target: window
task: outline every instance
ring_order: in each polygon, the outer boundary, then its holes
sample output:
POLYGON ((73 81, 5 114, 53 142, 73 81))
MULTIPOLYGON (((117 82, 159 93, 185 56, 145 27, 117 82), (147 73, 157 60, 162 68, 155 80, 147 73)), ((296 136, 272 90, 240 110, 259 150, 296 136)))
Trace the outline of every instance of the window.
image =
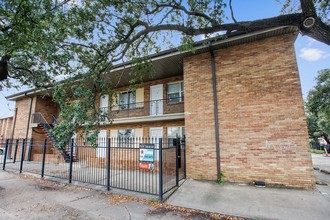
POLYGON ((169 146, 175 146, 176 144, 176 139, 177 137, 182 138, 185 134, 185 127, 168 127, 167 130, 167 135, 169 146))
POLYGON ((176 83, 172 83, 167 85, 167 102, 171 104, 172 103, 176 103, 185 101, 184 100, 184 87, 183 82, 178 82, 176 83))
POLYGON ((124 92, 120 94, 119 95, 119 108, 122 109, 130 109, 135 108, 136 104, 136 97, 135 92, 131 91, 127 91, 129 92, 124 92))
POLYGON ((134 135, 134 129, 121 129, 119 130, 118 131, 118 143, 119 141, 118 145, 121 147, 130 147, 130 143, 134 143, 134 139, 133 141, 134 135))

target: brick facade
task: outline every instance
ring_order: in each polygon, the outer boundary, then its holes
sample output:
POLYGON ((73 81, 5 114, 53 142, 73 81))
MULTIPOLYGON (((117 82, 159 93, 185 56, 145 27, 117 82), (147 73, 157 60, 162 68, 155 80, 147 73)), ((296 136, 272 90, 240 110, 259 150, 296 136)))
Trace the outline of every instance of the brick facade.
POLYGON ((4 139, 10 138, 12 134, 13 118, 14 117, 7 117, 5 118, 1 118, 0 121, 0 141, 4 139))
MULTIPOLYGON (((294 49, 294 41, 297 34, 286 34, 215 51, 219 119, 221 167, 227 181, 248 183, 255 181, 264 181, 268 184, 307 188, 312 188, 315 183, 308 141, 308 136, 302 96, 294 49)), ((214 115, 212 89, 212 78, 210 54, 206 53, 186 58, 184 62, 185 104, 185 121, 187 141, 187 176, 196 179, 216 179, 216 165, 214 115)))
POLYGON ((149 132, 150 128, 155 127, 162 127, 163 129, 163 136, 164 138, 167 137, 167 127, 180 126, 186 126, 183 124, 185 124, 184 120, 175 120, 171 121, 160 121, 156 122, 140 123, 122 124, 118 125, 114 124, 104 125, 99 127, 99 130, 107 130, 107 137, 110 137, 110 130, 129 129, 143 129, 143 137, 149 137, 149 132))
MULTIPOLYGON (((294 42, 297 35, 292 33, 263 39, 252 42, 229 47, 214 51, 216 62, 217 96, 220 137, 220 158, 221 170, 226 177, 226 181, 248 183, 255 181, 264 181, 268 184, 273 185, 306 188, 314 188, 315 180, 313 174, 311 157, 309 149, 307 129, 300 84, 294 49, 294 42)), ((212 74, 210 53, 203 53, 184 58, 183 63, 183 75, 147 82, 143 84, 136 96, 145 102, 141 108, 118 110, 114 118, 119 119, 134 117, 149 116, 150 86, 163 84, 164 114, 179 113, 185 113, 184 119, 146 122, 142 121, 138 123, 122 122, 118 123, 101 125, 98 130, 107 130, 107 137, 111 137, 120 129, 136 129, 136 137, 142 136, 146 137, 150 136, 149 132, 151 127, 163 127, 163 139, 167 139, 167 128, 174 126, 184 126, 186 131, 187 157, 187 176, 194 179, 202 179, 213 180, 217 179, 217 172, 212 74), (167 84, 184 80, 184 103, 168 104, 166 100, 167 96, 167 84)), ((26 133, 30 99, 27 97, 16 100, 17 114, 14 137, 25 137, 26 133)), ((48 97, 34 96, 31 113, 41 112, 50 123, 52 115, 58 115, 58 108, 48 97)), ((97 157, 95 149, 90 149, 85 151, 76 152, 82 159, 86 157, 88 151, 88 162, 103 167, 106 160, 97 157)), ((33 135, 30 127, 28 136, 35 138, 45 138, 41 131, 34 128, 33 135)), ((40 159, 41 147, 33 149, 34 159, 40 159)), ((116 89, 117 93, 128 91, 127 87, 116 89)), ((54 157, 49 160, 59 161, 58 153, 54 157)), ((99 107, 100 101, 98 96, 95 106, 99 107)), ((110 95, 109 100, 109 106, 114 98, 110 95)), ((125 158, 120 163, 127 162, 125 158)), ((50 154, 55 152, 46 152, 50 154)))
MULTIPOLYGON (((31 101, 31 99, 27 97, 16 100, 16 108, 17 110, 16 115, 16 119, 14 133, 14 138, 27 138, 25 137, 30 138, 32 137, 32 128, 30 125, 28 129, 28 127, 29 113, 31 101), (28 135, 27 133, 28 130, 28 135)), ((36 97, 33 97, 32 103, 31 114, 35 112, 36 102, 37 101, 36 97)))
POLYGON ((52 116, 53 116, 57 117, 59 113, 59 106, 55 103, 53 102, 51 97, 47 96, 37 96, 37 100, 36 105, 35 112, 41 112, 44 117, 49 124, 52 123, 52 116))

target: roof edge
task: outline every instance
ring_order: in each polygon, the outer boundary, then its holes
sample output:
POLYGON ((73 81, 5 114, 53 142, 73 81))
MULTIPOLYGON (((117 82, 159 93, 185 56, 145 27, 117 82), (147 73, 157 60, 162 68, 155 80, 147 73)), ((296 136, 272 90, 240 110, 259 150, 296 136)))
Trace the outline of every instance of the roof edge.
MULTIPOLYGON (((236 41, 242 39, 247 38, 258 35, 283 29, 288 29, 287 33, 298 32, 298 28, 294 26, 279 26, 281 27, 276 27, 262 30, 248 33, 245 34, 240 32, 234 34, 224 39, 219 39, 219 37, 208 38, 204 40, 198 41, 193 44, 196 51, 210 46, 206 43, 213 42, 211 46, 214 46, 227 43, 232 41, 236 41)), ((180 54, 192 54, 192 51, 180 51, 178 47, 168 49, 148 56, 152 61, 154 61, 162 59, 180 54)), ((46 89, 39 89, 35 88, 31 89, 25 91, 13 94, 5 97, 8 101, 15 101, 18 99, 27 95, 32 95, 43 91, 46 89)), ((114 68, 109 72, 114 72, 132 67, 132 61, 128 61, 115 65, 114 68)), ((200 54, 198 52, 192 55, 200 54)))

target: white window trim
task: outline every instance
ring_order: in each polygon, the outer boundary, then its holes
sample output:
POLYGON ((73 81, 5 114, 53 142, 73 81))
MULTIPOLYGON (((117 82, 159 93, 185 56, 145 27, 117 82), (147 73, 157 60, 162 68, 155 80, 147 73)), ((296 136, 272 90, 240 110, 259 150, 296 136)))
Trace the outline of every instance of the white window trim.
POLYGON ((184 89, 182 87, 183 82, 184 84, 183 80, 179 81, 178 81, 167 83, 166 89, 167 103, 169 104, 173 104, 182 103, 184 102, 183 99, 184 101, 183 97, 185 97, 181 94, 184 94, 184 89), (178 101, 173 102, 169 102, 169 98, 168 96, 169 94, 173 94, 174 93, 169 93, 168 90, 168 85, 172 85, 173 84, 180 84, 180 91, 179 89, 180 100, 178 101))
POLYGON ((134 144, 135 136, 135 129, 133 128, 125 128, 123 129, 118 129, 117 132, 118 143, 117 143, 119 147, 133 147, 131 146, 132 144, 132 143, 128 143, 131 141, 127 140, 129 141, 127 142, 126 143, 127 139, 122 139, 122 137, 120 137, 120 132, 118 131, 123 130, 132 130, 133 135, 134 136, 130 138, 134 140, 133 141, 134 144))
MULTIPOLYGON (((179 128, 179 134, 180 132, 179 137, 183 138, 181 137, 183 137, 183 128, 185 128, 185 126, 168 126, 167 129, 167 138, 169 138, 169 133, 168 135, 169 131, 168 133, 169 128, 179 128)), ((172 138, 174 138, 173 136, 172 138)))

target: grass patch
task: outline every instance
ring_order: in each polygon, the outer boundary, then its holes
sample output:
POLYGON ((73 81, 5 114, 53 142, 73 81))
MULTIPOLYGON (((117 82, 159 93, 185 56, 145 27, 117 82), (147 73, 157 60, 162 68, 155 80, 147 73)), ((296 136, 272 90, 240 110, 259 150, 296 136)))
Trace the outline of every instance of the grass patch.
POLYGON ((225 179, 226 177, 223 172, 220 173, 221 179, 218 179, 217 178, 216 183, 220 184, 224 184, 225 183, 225 179))
POLYGON ((324 152, 324 150, 321 150, 313 149, 312 148, 311 153, 318 154, 323 154, 324 152))

